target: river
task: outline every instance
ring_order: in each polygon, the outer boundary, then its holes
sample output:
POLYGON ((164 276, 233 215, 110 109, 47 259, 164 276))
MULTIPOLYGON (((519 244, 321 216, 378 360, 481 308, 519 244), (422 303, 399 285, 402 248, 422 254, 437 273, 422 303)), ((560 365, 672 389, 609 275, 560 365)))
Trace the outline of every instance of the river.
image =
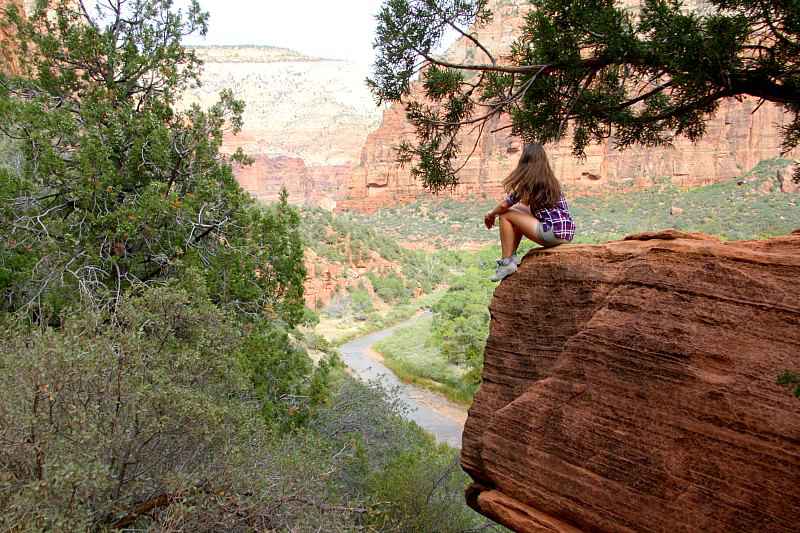
POLYGON ((466 408, 458 405, 437 394, 419 387, 401 382, 391 370, 381 363, 380 356, 372 351, 372 345, 388 337, 396 330, 411 324, 425 315, 421 315, 389 328, 356 339, 341 346, 340 350, 342 358, 353 374, 364 381, 379 379, 387 388, 397 388, 400 398, 409 407, 408 418, 433 435, 439 441, 460 449, 463 429, 466 418, 466 408))

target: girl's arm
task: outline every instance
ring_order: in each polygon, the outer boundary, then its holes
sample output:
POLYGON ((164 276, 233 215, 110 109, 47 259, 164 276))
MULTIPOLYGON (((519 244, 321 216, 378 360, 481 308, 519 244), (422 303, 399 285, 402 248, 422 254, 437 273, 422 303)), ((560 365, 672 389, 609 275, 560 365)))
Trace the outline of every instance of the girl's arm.
POLYGON ((487 229, 491 229, 494 225, 497 216, 503 214, 507 212, 511 206, 506 198, 493 209, 485 215, 484 222, 487 229))

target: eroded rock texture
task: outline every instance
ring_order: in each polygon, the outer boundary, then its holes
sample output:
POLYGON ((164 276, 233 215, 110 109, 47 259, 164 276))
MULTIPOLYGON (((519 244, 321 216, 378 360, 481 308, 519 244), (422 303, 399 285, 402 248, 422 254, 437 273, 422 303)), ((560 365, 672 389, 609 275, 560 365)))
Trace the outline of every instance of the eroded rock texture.
POLYGON ((800 496, 800 401, 775 382, 782 372, 800 367, 800 233, 764 241, 724 243, 703 235, 669 232, 636 236, 603 245, 571 245, 529 253, 517 273, 498 285, 491 305, 492 323, 485 354, 484 381, 471 409, 463 437, 462 465, 476 482, 467 492, 468 502, 479 511, 517 531, 710 532, 797 532, 800 496))

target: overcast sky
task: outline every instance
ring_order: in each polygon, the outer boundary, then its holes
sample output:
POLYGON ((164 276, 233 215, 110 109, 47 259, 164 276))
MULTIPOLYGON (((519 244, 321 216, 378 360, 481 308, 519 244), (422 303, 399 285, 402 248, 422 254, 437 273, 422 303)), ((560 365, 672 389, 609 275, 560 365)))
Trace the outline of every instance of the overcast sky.
POLYGON ((229 45, 268 45, 288 48, 313 56, 349 60, 364 64, 371 64, 373 57, 372 43, 374 39, 375 17, 383 0, 199 0, 202 7, 210 13, 209 32, 205 39, 190 38, 186 44, 229 45))

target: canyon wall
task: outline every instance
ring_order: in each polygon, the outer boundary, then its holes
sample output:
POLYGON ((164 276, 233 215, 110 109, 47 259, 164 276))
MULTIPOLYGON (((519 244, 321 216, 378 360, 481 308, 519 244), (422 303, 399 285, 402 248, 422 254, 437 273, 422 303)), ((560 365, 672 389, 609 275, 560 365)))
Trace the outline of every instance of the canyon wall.
POLYGON ((796 531, 800 493, 800 400, 776 381, 787 370, 800 371, 800 229, 791 235, 762 241, 724 243, 709 237, 672 231, 640 235, 602 245, 570 245, 528 252, 518 272, 497 286, 490 308, 492 320, 486 347, 482 384, 471 407, 463 436, 462 465, 475 482, 466 493, 470 506, 517 532, 782 532, 796 531))
MULTIPOLYGON (((0 73, 12 74, 18 72, 19 68, 19 59, 14 45, 10 41, 13 37, 13 29, 6 27, 0 22, 0 73)), ((25 13, 25 6, 22 0, 0 0, 0 21, 4 18, 5 9, 13 5, 25 13)))
POLYGON ((286 186, 293 204, 333 204, 342 194, 341 189, 355 165, 368 133, 379 124, 379 111, 363 81, 367 75, 367 68, 343 61, 309 57, 287 49, 266 47, 218 46, 194 48, 205 64, 201 87, 191 90, 183 99, 184 106, 196 102, 204 106, 213 105, 222 89, 231 88, 236 97, 245 100, 244 129, 238 136, 227 136, 222 150, 229 153, 241 148, 256 160, 252 167, 236 169, 237 176, 243 187, 260 199, 274 201, 281 186, 286 186))
MULTIPOLYGON (((654 178, 669 177, 679 187, 709 184, 741 175, 759 162, 779 155, 781 142, 780 127, 787 123, 788 118, 779 107, 766 103, 759 107, 754 99, 745 98, 740 101, 732 99, 723 102, 715 117, 709 121, 706 135, 696 144, 683 139, 677 140, 671 148, 633 148, 623 151, 615 150, 613 137, 602 144, 588 147, 586 160, 580 161, 572 156, 569 141, 547 147, 554 171, 568 190, 577 194, 601 193, 613 189, 636 189, 648 186, 654 178)), ((362 151, 360 163, 351 175, 341 207, 368 211, 416 199, 424 194, 421 184, 412 177, 408 167, 402 169, 396 162, 395 148, 402 140, 414 140, 413 128, 406 121, 403 105, 394 105, 384 111, 381 126, 370 134, 362 151)), ((464 199, 473 196, 500 196, 503 179, 516 165, 521 147, 520 140, 509 135, 509 129, 484 135, 471 159, 459 173, 460 183, 456 189, 443 195, 464 199)), ((474 33, 497 57, 507 53, 523 21, 529 3, 525 0, 496 0, 489 3, 495 15, 490 23, 475 29, 474 33)), ((483 64, 488 58, 465 38, 461 38, 446 53, 447 60, 483 64)), ((476 141, 476 134, 464 134, 461 138, 463 152, 468 153, 476 141)), ((507 121, 500 118, 487 126, 489 132, 507 125, 507 121)), ((708 3, 700 0, 688 3, 692 9, 702 11, 708 3)), ((626 0, 625 4, 632 9, 639 9, 639 0, 626 0)))

